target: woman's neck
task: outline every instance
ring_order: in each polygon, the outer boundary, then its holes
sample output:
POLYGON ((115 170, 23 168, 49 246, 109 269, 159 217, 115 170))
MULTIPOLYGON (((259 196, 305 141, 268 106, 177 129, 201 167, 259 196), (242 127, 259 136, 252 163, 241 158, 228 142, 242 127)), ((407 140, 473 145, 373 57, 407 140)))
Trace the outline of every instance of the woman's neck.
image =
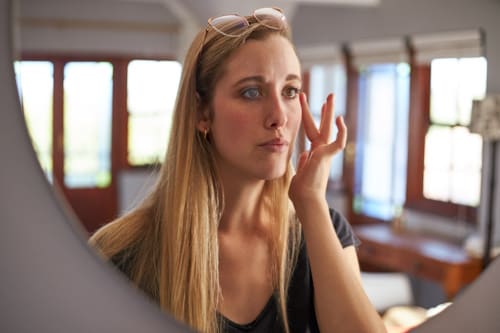
POLYGON ((239 181, 223 179, 224 201, 224 210, 219 227, 219 231, 228 231, 240 229, 252 229, 259 228, 263 221, 264 211, 264 206, 263 194, 265 181, 239 181))

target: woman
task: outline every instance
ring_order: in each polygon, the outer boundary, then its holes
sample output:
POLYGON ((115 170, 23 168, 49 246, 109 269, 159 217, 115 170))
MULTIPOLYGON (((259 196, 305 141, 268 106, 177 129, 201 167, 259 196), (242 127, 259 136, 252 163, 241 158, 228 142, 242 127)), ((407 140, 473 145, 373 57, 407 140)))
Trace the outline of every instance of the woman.
POLYGON ((342 118, 335 120, 339 131, 336 141, 328 143, 333 115, 333 96, 329 95, 323 107, 319 130, 314 125, 305 96, 301 91, 301 68, 290 40, 289 30, 282 12, 276 8, 261 8, 248 17, 229 15, 210 19, 209 24, 194 40, 185 60, 168 149, 155 189, 138 208, 100 229, 90 241, 141 289, 158 302, 162 309, 200 332, 303 332, 307 330, 327 332, 384 332, 382 323, 363 291, 354 245, 356 241, 348 224, 339 214, 329 210, 325 195, 331 157, 345 146, 346 129, 342 118), (300 155, 295 175, 291 165, 291 156, 301 119, 307 136, 311 142, 311 151, 300 155))

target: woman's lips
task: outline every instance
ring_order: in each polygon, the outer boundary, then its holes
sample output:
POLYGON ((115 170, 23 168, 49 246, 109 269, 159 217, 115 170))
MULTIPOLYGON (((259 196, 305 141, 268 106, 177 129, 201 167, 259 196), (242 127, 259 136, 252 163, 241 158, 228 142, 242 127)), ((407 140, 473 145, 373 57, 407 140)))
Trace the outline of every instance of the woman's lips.
POLYGON ((275 139, 267 141, 259 145, 259 147, 271 152, 283 152, 288 150, 288 142, 285 140, 281 139, 277 138, 279 139, 275 139))

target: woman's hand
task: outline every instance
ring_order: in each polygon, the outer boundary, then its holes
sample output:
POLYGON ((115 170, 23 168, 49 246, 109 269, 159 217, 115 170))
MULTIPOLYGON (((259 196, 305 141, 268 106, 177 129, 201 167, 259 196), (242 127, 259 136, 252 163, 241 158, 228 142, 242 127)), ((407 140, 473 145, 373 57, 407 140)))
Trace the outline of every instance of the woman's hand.
POLYGON ((305 93, 301 93, 300 100, 302 111, 303 126, 307 137, 311 143, 311 149, 302 153, 299 157, 296 173, 291 182, 289 193, 291 199, 295 205, 311 199, 324 199, 330 170, 331 160, 333 156, 345 147, 347 136, 347 130, 342 117, 337 117, 335 121, 338 131, 335 141, 330 142, 332 123, 334 116, 334 98, 333 94, 329 94, 321 109, 321 119, 319 129, 315 125, 309 109, 305 93))

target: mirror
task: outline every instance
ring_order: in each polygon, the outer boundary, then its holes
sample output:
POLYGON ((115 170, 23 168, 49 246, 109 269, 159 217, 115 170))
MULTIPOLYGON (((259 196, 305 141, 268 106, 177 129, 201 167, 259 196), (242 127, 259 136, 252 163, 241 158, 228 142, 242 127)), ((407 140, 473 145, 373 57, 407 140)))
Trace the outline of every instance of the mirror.
MULTIPOLYGON (((2 115, 2 143, 2 152, 8 152, 9 160, 16 161, 15 165, 4 163, 7 171, 2 174, 2 197, 11 199, 3 202, 2 210, 6 220, 18 215, 12 223, 7 225, 7 234, 16 234, 15 228, 21 227, 30 236, 29 243, 32 247, 25 248, 22 253, 27 256, 15 257, 16 262, 8 262, 13 268, 12 273, 7 276, 7 284, 22 289, 16 278, 31 267, 39 267, 37 263, 41 261, 64 267, 57 275, 66 276, 68 281, 59 281, 52 277, 59 271, 47 272, 49 280, 25 277, 26 285, 40 286, 41 290, 32 290, 42 299, 53 299, 53 303, 48 306, 46 312, 39 312, 39 308, 32 308, 34 319, 43 327, 53 328, 58 322, 50 323, 47 318, 53 318, 56 314, 64 313, 69 321, 60 325, 69 325, 70 319, 77 320, 70 308, 62 306, 64 298, 62 294, 51 295, 53 288, 73 290, 82 303, 76 304, 89 310, 89 317, 100 318, 106 309, 120 308, 126 304, 131 307, 124 308, 122 314, 132 312, 137 313, 140 318, 132 323, 127 321, 120 324, 121 331, 125 332, 146 323, 153 331, 163 325, 171 325, 169 321, 165 320, 153 309, 149 309, 144 300, 129 291, 120 277, 115 276, 103 265, 98 264, 85 247, 84 237, 77 230, 84 231, 77 226, 71 216, 64 212, 60 205, 54 203, 57 194, 53 194, 48 186, 41 179, 41 173, 37 168, 28 140, 24 136, 22 139, 12 136, 12 129, 18 129, 18 133, 26 133, 20 123, 20 112, 12 111, 2 115), (26 184, 34 184, 29 193, 23 193, 18 184, 11 183, 18 177, 8 179, 5 175, 14 171, 25 179, 26 184), (32 203, 36 206, 29 212, 19 206, 22 201, 32 203), (32 226, 29 220, 55 221, 51 224, 32 226), (19 149, 15 151, 10 147, 9 142, 20 142, 19 149), (46 256, 27 258, 30 251, 34 253, 40 253, 46 256), (64 253, 74 253, 75 257, 65 257, 59 249, 64 249, 64 253), (51 245, 56 237, 60 237, 64 241, 51 245), (97 285, 100 289, 89 293, 97 285), (34 244, 46 244, 39 248, 34 244), (102 304, 102 307, 96 307, 94 303, 102 304), (71 228, 68 227, 67 221, 71 221, 71 228), (51 207, 51 211, 47 213, 47 207, 51 207), (103 299, 105 293, 109 298, 103 299)), ((19 38, 16 51, 36 58, 40 56, 40 51, 46 48, 55 53, 59 52, 57 41, 69 40, 64 34, 64 27, 69 24, 76 30, 85 30, 76 38, 78 42, 65 49, 67 60, 71 60, 75 53, 85 53, 84 61, 99 59, 98 63, 106 62, 101 53, 114 52, 119 48, 124 52, 145 58, 168 54, 175 58, 176 43, 183 43, 172 39, 145 39, 135 36, 135 42, 141 44, 133 44, 119 37, 115 40, 117 44, 107 45, 102 42, 92 46, 86 45, 90 33, 96 29, 103 29, 109 31, 118 31, 117 36, 132 29, 143 31, 158 31, 164 34, 178 29, 176 19, 168 11, 158 12, 154 2, 148 2, 150 7, 148 11, 155 12, 157 21, 146 25, 132 21, 135 19, 133 8, 139 3, 122 1, 116 3, 110 1, 110 7, 117 6, 125 13, 123 17, 128 17, 130 21, 108 24, 104 13, 98 13, 103 17, 89 22, 75 20, 71 23, 63 18, 67 13, 65 5, 57 1, 47 1, 21 0, 16 3, 24 15, 21 19, 21 27, 16 34, 19 38), (60 15, 59 20, 50 22, 42 17, 45 16, 53 17, 47 13, 60 15), (28 29, 37 34, 29 35, 28 29), (60 8, 58 13, 53 11, 56 7, 60 8), (107 51, 106 47, 110 47, 112 51, 107 51), (44 6, 52 3, 52 7, 44 6), (99 53, 99 57, 93 56, 99 53), (47 35, 41 36, 42 32, 47 35), (153 43, 157 48, 153 48, 153 43)), ((485 287, 480 287, 476 296, 474 285, 458 298, 454 306, 442 314, 446 321, 432 320, 421 328, 444 327, 453 323, 460 332, 459 318, 467 318, 475 325, 480 325, 479 318, 487 330, 494 331, 495 325, 487 320, 494 318, 489 310, 497 307, 485 305, 486 310, 479 313, 470 310, 468 304, 480 304, 486 300, 494 302, 497 300, 486 297, 485 287), (462 306, 466 306, 468 315, 464 316, 461 312, 466 310, 462 306), (469 298, 477 303, 468 303, 469 298)), ((462 27, 477 26, 478 16, 488 26, 487 35, 494 40, 497 24, 484 13, 496 12, 486 4, 471 8, 466 3, 459 6, 462 12, 466 11, 471 15, 459 25, 456 17, 447 22, 433 21, 426 26, 429 31, 444 31, 456 26, 462 27)), ((325 36, 324 31, 333 31, 329 38, 345 40, 371 37, 368 32, 360 31, 358 27, 347 24, 339 28, 329 26, 325 23, 320 23, 307 33, 296 27, 294 31, 298 42, 304 44, 309 40, 315 43, 325 36)), ((410 10, 402 7, 413 9, 423 17, 429 10, 420 10, 420 6, 432 8, 434 3, 430 1, 413 8, 409 3, 398 4, 388 1, 384 14, 378 17, 394 27, 399 25, 392 16, 396 10, 408 14, 410 10)), ((334 17, 339 15, 335 10, 305 6, 294 19, 294 26, 304 26, 322 10, 334 17)), ((2 85, 2 89, 6 89, 6 96, 2 95, 2 101, 12 101, 4 107, 7 111, 19 109, 14 97, 14 84, 11 76, 10 87, 2 85)), ((133 174, 129 184, 135 188, 128 195, 127 203, 136 199, 135 189, 143 187, 142 182, 133 176, 149 180, 150 171, 138 175, 133 174)), ((19 300, 12 303, 16 306, 9 310, 14 319, 23 314, 19 310, 30 297, 27 291, 19 296, 19 300)), ((400 29, 402 34, 414 31, 422 31, 420 20, 410 20, 405 22, 405 27, 400 29)), ((5 243, 8 249, 17 249, 16 244, 25 244, 27 240, 20 238, 13 238, 5 243)), ((97 68, 96 72, 104 78, 110 78, 106 65, 97 68)), ((10 59, 2 59, 3 66, 2 73, 10 73, 10 59)), ((6 10, 0 11, 6 15, 11 12, 11 1, 1 1, 6 10)), ((70 2, 74 12, 85 12, 76 2, 70 2)), ((356 18, 370 22, 364 13, 357 13, 356 18)), ((492 55, 499 54, 497 45, 491 45, 492 55)), ((491 278, 482 278, 485 282, 481 284, 491 286, 491 278)), ((489 84, 500 86, 489 74, 489 84)), ((8 30, 6 30, 3 45, 8 45, 8 30)), ((497 274, 497 269, 492 267, 490 276, 497 274)), ((393 31, 380 31, 378 33, 390 35, 393 31)), ((497 76, 493 65, 493 71, 489 66, 488 71, 497 76)), ((341 8, 339 12, 344 14, 350 10, 341 8)), ((6 17, 2 24, 10 23, 10 18, 6 17)), ((106 175, 99 180, 106 184, 106 175)), ((82 193, 73 193, 76 199, 82 193)), ((130 322, 136 316, 130 314, 130 322)), ((116 319, 111 315, 109 323, 116 319)), ((164 8, 162 3, 155 4, 164 8)), ((4 29, 11 29, 7 25, 4 29)), ((178 328, 174 324, 173 329, 178 328)), ((17 323, 11 325, 22 325, 17 323)))
POLYGON ((0 175, 0 244, 3 254, 0 258, 2 273, 0 308, 2 312, 0 331, 10 332, 187 332, 187 330, 162 313, 141 294, 131 288, 121 275, 102 263, 88 247, 81 227, 76 223, 74 218, 61 203, 44 176, 32 147, 20 108, 13 71, 12 24, 13 1, 0 0, 0 70, 2 74, 0 82, 0 97, 2 104, 0 115, 0 151, 2 155, 2 165, 0 175))

